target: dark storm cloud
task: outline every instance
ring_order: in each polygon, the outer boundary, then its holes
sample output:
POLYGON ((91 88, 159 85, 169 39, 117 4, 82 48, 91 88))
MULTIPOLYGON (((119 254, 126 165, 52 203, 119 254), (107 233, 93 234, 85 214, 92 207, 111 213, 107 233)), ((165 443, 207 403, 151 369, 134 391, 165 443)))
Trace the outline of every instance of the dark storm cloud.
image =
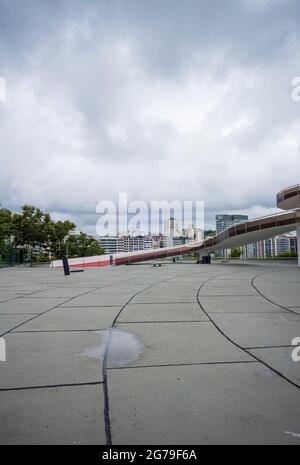
POLYGON ((2 51, 1 57, 5 59, 26 61, 26 54, 39 45, 55 43, 66 24, 79 22, 83 19, 88 19, 95 34, 100 39, 108 35, 130 37, 137 41, 138 57, 145 67, 155 72, 168 74, 177 73, 180 66, 189 65, 191 57, 198 51, 201 64, 205 66, 205 59, 209 61, 209 54, 216 48, 220 47, 226 49, 226 55, 245 64, 251 62, 265 66, 274 59, 278 60, 285 51, 288 40, 299 40, 300 9, 298 0, 226 0, 203 1, 195 0, 153 0, 149 1, 133 0, 48 0, 27 0, 21 1, 1 0, 2 51))

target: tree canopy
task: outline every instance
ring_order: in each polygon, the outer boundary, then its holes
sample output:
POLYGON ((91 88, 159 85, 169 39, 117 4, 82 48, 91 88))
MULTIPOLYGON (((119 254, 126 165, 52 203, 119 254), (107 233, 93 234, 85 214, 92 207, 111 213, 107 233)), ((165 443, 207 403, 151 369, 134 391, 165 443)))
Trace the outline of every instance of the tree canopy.
POLYGON ((204 234, 205 239, 206 237, 215 236, 216 234, 216 230, 214 230, 208 229, 210 230, 206 230, 205 229, 204 234))
POLYGON ((100 255, 104 253, 97 239, 82 232, 76 235, 75 231, 76 225, 68 220, 60 221, 54 221, 49 214, 34 206, 30 205, 24 205, 20 212, 15 213, 5 208, 0 208, 0 246, 4 247, 9 245, 14 247, 32 251, 34 257, 57 258, 61 258, 66 255, 73 257, 95 255, 100 255))
POLYGON ((235 258, 237 258, 241 256, 242 255, 242 251, 241 248, 232 248, 230 252, 230 257, 235 258))

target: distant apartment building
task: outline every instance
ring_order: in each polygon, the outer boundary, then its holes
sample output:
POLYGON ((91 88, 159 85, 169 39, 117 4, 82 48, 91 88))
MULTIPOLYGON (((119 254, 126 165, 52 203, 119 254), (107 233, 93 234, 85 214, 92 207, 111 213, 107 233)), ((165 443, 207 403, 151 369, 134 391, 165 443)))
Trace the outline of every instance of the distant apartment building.
POLYGON ((103 236, 98 239, 100 245, 103 249, 105 254, 113 254, 117 253, 122 252, 124 251, 123 247, 123 243, 121 244, 118 237, 116 236, 103 236))
POLYGON ((258 256, 258 242, 256 243, 249 244, 243 247, 243 252, 242 257, 245 258, 257 258, 258 256))
POLYGON ((181 237, 176 236, 172 237, 168 236, 163 236, 162 241, 162 247, 169 247, 180 246, 192 241, 194 240, 192 239, 190 239, 184 236, 179 236, 181 237))
POLYGON ((171 219, 165 222, 165 230, 164 228, 165 233, 163 237, 163 247, 167 247, 178 246, 194 241, 202 241, 204 238, 204 231, 201 229, 196 227, 191 224, 184 228, 185 229, 180 230, 179 223, 175 218, 169 218, 171 219))
POLYGON ((153 247, 153 241, 152 237, 144 236, 125 236, 122 238, 124 245, 124 252, 129 252, 137 250, 141 250, 152 249, 153 247))
POLYGON ((150 236, 103 236, 98 239, 101 247, 104 249, 105 254, 112 254, 124 252, 131 252, 135 251, 151 249, 159 246, 157 238, 150 236))
MULTIPOLYGON (((226 214, 219 214, 217 215, 216 216, 216 230, 217 234, 229 227, 234 225, 248 220, 248 216, 246 215, 242 215, 236 214, 232 215, 226 214)), ((227 258, 228 254, 228 250, 220 250, 218 253, 219 256, 224 259, 227 258)))
POLYGON ((204 232, 202 229, 194 227, 193 225, 188 225, 187 227, 183 229, 183 236, 191 240, 200 241, 204 239, 204 232))
POLYGON ((290 237, 290 252, 294 253, 298 253, 297 242, 297 237, 298 236, 294 235, 290 237))
POLYGON ((105 254, 112 254, 159 248, 179 246, 195 240, 200 242, 204 237, 204 231, 191 225, 182 231, 180 229, 180 223, 175 218, 171 218, 165 222, 164 227, 165 235, 148 233, 147 235, 138 230, 134 230, 122 233, 117 236, 103 236, 98 239, 101 247, 104 249, 105 254))
POLYGON ((297 240, 296 236, 289 233, 284 234, 280 235, 274 237, 251 244, 249 244, 243 247, 243 258, 270 258, 274 257, 279 256, 287 252, 290 253, 297 253, 297 240))
POLYGON ((283 253, 292 251, 290 249, 290 237, 287 235, 282 235, 278 236, 274 237, 276 238, 272 238, 274 250, 274 256, 278 256, 283 253))

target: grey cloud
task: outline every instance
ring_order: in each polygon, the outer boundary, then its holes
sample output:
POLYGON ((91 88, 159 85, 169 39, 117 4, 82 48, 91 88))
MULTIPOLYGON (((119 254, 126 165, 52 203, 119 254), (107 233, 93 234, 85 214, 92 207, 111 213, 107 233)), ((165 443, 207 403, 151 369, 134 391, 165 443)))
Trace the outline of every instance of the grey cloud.
POLYGON ((254 215, 270 209, 275 205, 276 190, 299 181, 300 104, 291 101, 291 79, 300 74, 298 66, 300 9, 297 1, 263 0, 194 1, 163 0, 44 1, 0 1, 0 74, 7 79, 8 99, 4 104, 0 103, 0 202, 17 210, 24 202, 32 202, 59 215, 71 215, 82 228, 91 231, 97 202, 103 199, 116 199, 118 192, 128 192, 132 199, 150 200, 155 199, 197 199, 206 201, 207 221, 211 224, 214 213, 229 211, 249 211, 254 215))

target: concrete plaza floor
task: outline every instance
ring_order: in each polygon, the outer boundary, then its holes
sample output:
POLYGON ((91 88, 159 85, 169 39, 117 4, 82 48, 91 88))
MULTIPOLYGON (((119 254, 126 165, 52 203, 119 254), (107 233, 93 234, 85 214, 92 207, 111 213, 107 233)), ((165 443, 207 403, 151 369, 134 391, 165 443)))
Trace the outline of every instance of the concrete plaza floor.
POLYGON ((61 269, 0 269, 0 335, 6 340, 7 362, 0 362, 0 444, 148 444, 300 444, 300 363, 292 360, 292 339, 300 336, 300 270, 296 265, 273 262, 254 264, 246 263, 201 265, 167 263, 155 268, 150 264, 90 269, 64 277, 61 269))

